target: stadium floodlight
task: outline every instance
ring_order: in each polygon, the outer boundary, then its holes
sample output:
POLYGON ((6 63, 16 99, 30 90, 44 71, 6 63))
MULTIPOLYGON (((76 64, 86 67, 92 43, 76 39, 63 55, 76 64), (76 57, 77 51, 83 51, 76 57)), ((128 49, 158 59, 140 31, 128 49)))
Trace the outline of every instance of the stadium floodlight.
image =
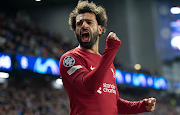
POLYGON ((134 68, 137 70, 140 70, 141 69, 141 65, 139 64, 135 64, 134 68))
POLYGON ((0 77, 3 78, 8 78, 9 77, 9 73, 1 72, 0 73, 0 77))
POLYGON ((180 8, 178 7, 172 7, 170 10, 171 13, 174 14, 180 14, 180 8))

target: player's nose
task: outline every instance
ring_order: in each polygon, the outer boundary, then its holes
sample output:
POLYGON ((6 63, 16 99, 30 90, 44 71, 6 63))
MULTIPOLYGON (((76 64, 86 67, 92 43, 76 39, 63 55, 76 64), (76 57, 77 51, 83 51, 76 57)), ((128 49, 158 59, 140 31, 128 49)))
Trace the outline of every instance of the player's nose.
POLYGON ((82 28, 87 28, 88 26, 88 24, 84 21, 82 24, 82 28))

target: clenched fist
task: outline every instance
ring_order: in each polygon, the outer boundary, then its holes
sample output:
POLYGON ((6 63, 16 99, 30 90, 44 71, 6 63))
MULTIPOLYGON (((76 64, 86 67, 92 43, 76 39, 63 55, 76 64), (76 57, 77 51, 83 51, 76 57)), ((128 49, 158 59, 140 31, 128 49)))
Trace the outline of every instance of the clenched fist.
POLYGON ((114 32, 110 32, 108 36, 107 35, 107 39, 111 39, 115 40, 120 41, 119 39, 114 32))
POLYGON ((156 99, 154 98, 147 98, 149 99, 144 99, 144 100, 146 103, 147 104, 146 109, 149 111, 154 111, 155 109, 156 99))

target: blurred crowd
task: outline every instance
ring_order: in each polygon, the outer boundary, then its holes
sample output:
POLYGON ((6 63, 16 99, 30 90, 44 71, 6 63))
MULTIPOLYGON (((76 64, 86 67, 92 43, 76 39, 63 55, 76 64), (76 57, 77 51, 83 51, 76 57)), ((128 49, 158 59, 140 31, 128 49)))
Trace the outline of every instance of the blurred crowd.
MULTIPOLYGON (((153 94, 149 94, 149 96, 151 96, 156 98, 156 107, 154 111, 153 112, 149 112, 138 114, 139 115, 180 115, 180 104, 178 98, 175 98, 175 99, 177 102, 176 104, 172 103, 171 102, 172 97, 174 99, 174 97, 169 96, 165 96, 159 97, 158 95, 154 96, 153 94)), ((132 101, 136 101, 141 100, 148 97, 148 95, 147 94, 142 94, 144 93, 140 94, 142 93, 135 95, 130 93, 128 94, 121 94, 120 97, 124 99, 132 101)))
POLYGON ((9 15, 5 14, 7 13, 1 12, 0 13, 0 52, 10 53, 11 54, 18 53, 25 54, 33 56, 40 56, 46 58, 50 58, 59 59, 62 54, 68 50, 74 47, 71 41, 65 42, 63 39, 61 34, 54 33, 52 34, 48 31, 43 29, 39 26, 31 22, 32 23, 27 23, 26 21, 16 17, 17 16, 9 15))
POLYGON ((11 87, 4 89, 1 86, 0 89, 0 115, 69 115, 69 102, 68 97, 65 91, 64 90, 60 90, 48 88, 42 88, 44 87, 39 88, 35 87, 28 87, 24 89, 23 88, 11 87))
MULTIPOLYGON (((63 88, 61 89, 57 89, 45 87, 30 87, 22 88, 10 86, 6 88, 0 87, 0 115, 69 115, 70 111, 69 106, 69 100, 66 92, 63 88)), ((144 113, 138 114, 141 115, 179 115, 180 113, 180 105, 177 104, 173 105, 169 102, 171 98, 167 97, 162 97, 164 98, 157 98, 157 102, 155 111, 154 112, 144 113)), ((120 92, 120 97, 127 100, 134 101, 140 100, 146 97, 148 95, 141 94, 143 95, 137 94, 138 95, 130 94, 132 93, 127 94, 120 92)))

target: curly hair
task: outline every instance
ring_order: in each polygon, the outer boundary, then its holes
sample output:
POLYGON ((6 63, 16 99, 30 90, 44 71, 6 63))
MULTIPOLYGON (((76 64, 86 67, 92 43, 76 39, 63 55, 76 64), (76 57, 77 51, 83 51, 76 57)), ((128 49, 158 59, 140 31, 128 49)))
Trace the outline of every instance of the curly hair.
POLYGON ((90 3, 87 1, 89 0, 85 1, 80 0, 74 10, 70 13, 69 18, 69 22, 70 28, 71 30, 75 30, 76 28, 76 19, 77 15, 85 13, 91 13, 95 14, 98 25, 101 25, 103 27, 103 31, 101 35, 100 36, 106 32, 107 21, 107 17, 105 9, 101 6, 98 6, 92 2, 90 3))

